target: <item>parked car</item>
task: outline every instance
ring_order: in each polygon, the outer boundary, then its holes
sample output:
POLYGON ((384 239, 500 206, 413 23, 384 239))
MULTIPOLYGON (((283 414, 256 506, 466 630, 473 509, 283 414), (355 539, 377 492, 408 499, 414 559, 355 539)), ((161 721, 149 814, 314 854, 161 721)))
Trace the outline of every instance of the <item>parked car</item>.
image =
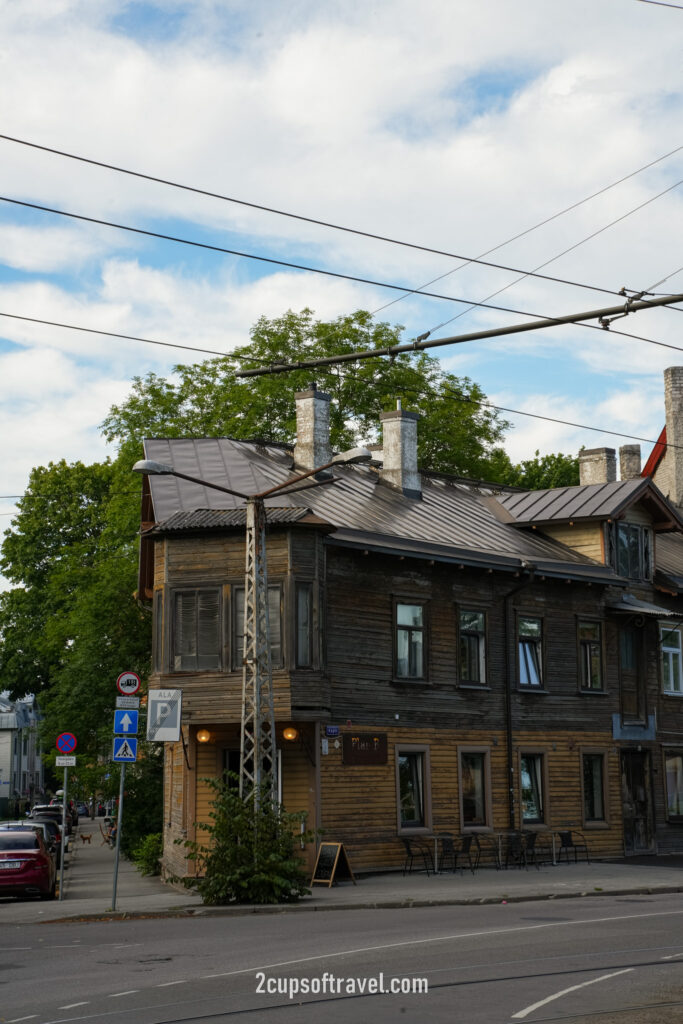
MULTIPOLYGON (((52 817, 59 822, 63 823, 63 814, 61 805, 37 805, 32 808, 30 818, 41 817, 52 817)), ((71 816, 67 814, 66 822, 67 834, 71 834, 73 830, 73 826, 71 816)))
POLYGON ((88 805, 84 803, 80 802, 76 804, 78 814, 89 819, 90 815, 90 811, 88 805))
MULTIPOLYGON (((72 826, 77 826, 79 822, 79 812, 77 806, 73 800, 69 800, 66 809, 67 815, 70 816, 72 826)), ((61 797, 59 794, 50 801, 50 807, 58 807, 63 810, 63 801, 61 797)))
POLYGON ((40 833, 26 828, 14 830, 0 831, 0 896, 15 895, 34 895, 46 900, 54 899, 56 892, 56 868, 54 859, 48 850, 40 833))
MULTIPOLYGON (((57 820, 52 816, 47 816, 43 817, 39 815, 34 818, 27 819, 27 824, 34 821, 46 824, 52 833, 56 847, 57 866, 61 867, 61 856, 62 834, 63 828, 61 820, 57 820)), ((70 845, 70 837, 67 832, 65 839, 65 852, 68 853, 70 845)))
POLYGON ((54 857, 57 862, 61 853, 61 834, 57 826, 53 827, 51 822, 42 821, 35 819, 22 819, 24 820, 4 822, 0 823, 0 831, 13 830, 33 830, 42 834, 47 848, 54 857), (57 837, 59 834, 59 850, 56 835, 57 837))

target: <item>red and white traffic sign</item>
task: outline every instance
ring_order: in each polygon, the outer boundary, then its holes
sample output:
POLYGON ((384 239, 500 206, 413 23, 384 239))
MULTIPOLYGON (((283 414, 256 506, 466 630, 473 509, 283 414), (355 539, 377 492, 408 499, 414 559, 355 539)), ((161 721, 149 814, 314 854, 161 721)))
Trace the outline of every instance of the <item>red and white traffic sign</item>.
POLYGON ((131 671, 120 674, 117 680, 117 687, 120 693, 124 695, 133 695, 138 691, 141 685, 141 680, 137 674, 131 671))

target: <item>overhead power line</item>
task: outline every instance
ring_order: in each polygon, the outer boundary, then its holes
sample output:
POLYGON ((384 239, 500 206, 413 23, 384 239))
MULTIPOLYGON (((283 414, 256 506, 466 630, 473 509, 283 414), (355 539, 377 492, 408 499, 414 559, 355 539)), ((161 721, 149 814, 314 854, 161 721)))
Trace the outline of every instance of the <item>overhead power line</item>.
MULTIPOLYGON (((613 290, 538 274, 486 261, 483 257, 547 223, 673 155, 683 149, 683 145, 679 146, 585 198, 514 236, 477 257, 470 257, 431 247, 315 218, 244 200, 148 174, 15 137, 0 133, 0 139, 55 155, 129 176, 211 198, 338 231, 419 251, 494 268, 541 278, 557 283, 613 294, 613 290)), ((413 290, 405 289, 407 295, 413 290)))
MULTIPOLYGON (((32 209, 83 222, 112 228, 134 234, 219 253, 307 272, 333 278, 442 300, 479 308, 531 316, 535 314, 438 293, 429 292, 367 278, 304 265, 220 246, 119 223, 16 199, 0 195, 0 201, 25 208, 32 209)), ((603 289, 594 289, 590 286, 579 285, 592 290, 606 291, 603 289)))
MULTIPOLYGON (((447 400, 457 403, 474 405, 513 415, 517 415, 622 438, 640 441, 644 443, 654 445, 661 442, 639 436, 591 425, 579 423, 524 410, 515 409, 494 404, 485 399, 476 399, 468 396, 445 393, 442 397, 447 400)), ((411 388, 393 384, 393 389, 399 392, 433 400, 434 394, 420 388, 411 388)), ((345 368, 339 375, 343 378, 362 379, 358 373, 345 368)), ((668 448, 683 449, 683 446, 668 442, 662 446, 668 448)))
POLYGON ((662 0, 638 0, 640 2, 677 9, 683 10, 683 6, 676 4, 665 2, 662 0))
POLYGON ((537 321, 470 333, 432 341, 426 340, 429 332, 419 337, 414 342, 374 349, 300 361, 290 364, 277 364, 239 372, 238 377, 251 377, 288 372, 295 370, 325 366, 384 356, 393 356, 406 352, 417 352, 430 348, 537 330, 558 325, 576 323, 582 320, 597 319, 606 322, 602 325, 607 329, 610 324, 604 319, 613 316, 618 318, 643 309, 665 305, 671 302, 683 301, 683 294, 647 300, 639 299, 628 299, 623 305, 559 317, 549 318, 537 321))

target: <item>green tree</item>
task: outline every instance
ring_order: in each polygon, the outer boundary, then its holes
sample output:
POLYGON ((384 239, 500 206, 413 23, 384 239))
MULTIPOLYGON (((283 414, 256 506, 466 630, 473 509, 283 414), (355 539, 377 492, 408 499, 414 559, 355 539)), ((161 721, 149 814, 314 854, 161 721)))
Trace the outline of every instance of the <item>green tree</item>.
POLYGON ((316 321, 310 309, 273 319, 260 318, 251 331, 251 342, 227 356, 176 368, 174 381, 152 374, 134 379, 131 395, 120 405, 114 406, 103 424, 105 436, 116 443, 131 465, 138 457, 144 436, 221 436, 289 442, 295 439, 296 419, 294 393, 307 388, 312 380, 332 396, 330 430, 332 447, 342 449, 378 440, 379 415, 401 399, 406 409, 425 411, 419 429, 419 460, 431 469, 482 478, 505 457, 500 445, 507 423, 485 404, 485 396, 476 383, 443 371, 438 361, 425 353, 364 360, 357 364, 305 370, 253 378, 238 378, 237 373, 243 368, 298 361, 397 345, 401 340, 401 327, 374 322, 369 313, 361 311, 328 322, 316 321))
POLYGON ((539 450, 536 450, 534 459, 529 459, 503 470, 497 481, 529 490, 574 486, 579 484, 579 463, 578 456, 571 456, 560 453, 540 456, 539 450))

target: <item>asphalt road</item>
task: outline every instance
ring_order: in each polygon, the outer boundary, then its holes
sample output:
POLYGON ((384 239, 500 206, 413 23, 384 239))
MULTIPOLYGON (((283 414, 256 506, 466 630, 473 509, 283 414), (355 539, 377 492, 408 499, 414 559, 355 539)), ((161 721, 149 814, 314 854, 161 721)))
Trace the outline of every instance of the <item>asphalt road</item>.
POLYGON ((316 1022, 442 1022, 452 1024, 508 1024, 557 1021, 595 1024, 680 1024, 683 1019, 683 896, 676 894, 491 905, 183 919, 176 918, 4 926, 0 934, 0 1022, 121 1022, 127 1024, 248 1020, 277 1024, 316 1022), (418 982, 427 986, 427 992, 405 991, 418 982), (372 989, 393 987, 399 992, 378 994, 372 989))

